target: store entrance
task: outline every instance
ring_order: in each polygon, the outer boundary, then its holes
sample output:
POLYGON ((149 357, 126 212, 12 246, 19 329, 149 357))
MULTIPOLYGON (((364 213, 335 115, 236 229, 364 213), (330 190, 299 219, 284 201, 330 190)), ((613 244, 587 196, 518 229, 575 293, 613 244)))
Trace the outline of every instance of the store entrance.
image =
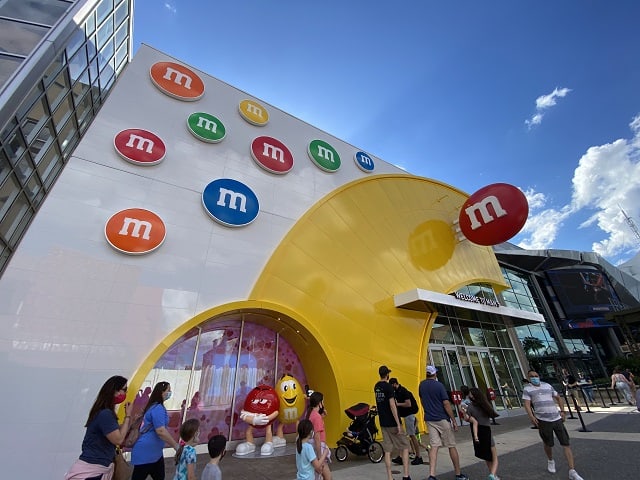
MULTIPOLYGON (((438 379, 444 384, 447 391, 459 390, 460 385, 475 386, 485 393, 491 387, 496 393, 500 392, 497 374, 488 348, 476 347, 458 347, 451 345, 429 345, 429 356, 430 364, 434 365, 439 371, 438 379)), ((499 396, 497 402, 501 402, 499 396)))

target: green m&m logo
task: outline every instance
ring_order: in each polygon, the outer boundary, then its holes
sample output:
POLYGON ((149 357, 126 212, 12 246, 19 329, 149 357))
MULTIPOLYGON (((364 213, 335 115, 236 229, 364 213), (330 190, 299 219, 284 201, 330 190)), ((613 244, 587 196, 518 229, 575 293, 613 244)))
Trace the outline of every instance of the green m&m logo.
POLYGON ((328 172, 335 172, 340 168, 341 162, 338 152, 327 142, 320 140, 312 140, 308 147, 308 153, 312 161, 321 169, 328 172))
POLYGON ((189 131, 197 138, 202 141, 212 143, 217 143, 223 140, 226 134, 226 130, 223 123, 216 117, 210 114, 202 112, 197 112, 190 115, 187 120, 187 126, 189 131))

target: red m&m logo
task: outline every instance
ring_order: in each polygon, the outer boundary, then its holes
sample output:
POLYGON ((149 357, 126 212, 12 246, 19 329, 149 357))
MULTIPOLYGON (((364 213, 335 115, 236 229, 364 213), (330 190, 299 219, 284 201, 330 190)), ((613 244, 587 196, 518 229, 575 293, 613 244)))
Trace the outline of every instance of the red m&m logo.
POLYGON ((286 174, 293 168, 294 160, 293 156, 289 149, 281 142, 273 137, 265 136, 261 136, 254 139, 251 145, 251 150, 252 156, 258 165, 271 173, 282 174, 286 174))
POLYGON ((126 160, 137 165, 142 165, 146 166, 159 164, 163 159, 166 153, 166 148, 164 143, 160 137, 149 131, 142 129, 127 129, 119 132, 114 139, 114 146, 117 152, 126 160))
POLYGON ((488 246, 500 244, 508 240, 517 234, 525 224, 528 216, 528 203, 523 193, 517 187, 504 183, 496 183, 482 188, 469 197, 462 207, 459 216, 459 223, 460 229, 466 238, 479 245, 488 246))

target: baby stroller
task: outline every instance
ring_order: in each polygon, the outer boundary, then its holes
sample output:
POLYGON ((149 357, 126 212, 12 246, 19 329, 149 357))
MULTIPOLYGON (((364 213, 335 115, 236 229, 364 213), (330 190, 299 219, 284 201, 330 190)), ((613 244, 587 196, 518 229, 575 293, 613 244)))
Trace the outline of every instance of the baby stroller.
POLYGON ((378 431, 375 420, 377 414, 377 410, 375 406, 370 406, 365 403, 359 403, 345 410, 345 413, 352 421, 347 430, 343 434, 342 438, 338 440, 335 452, 335 458, 341 462, 347 459, 349 452, 358 455, 367 455, 371 462, 375 463, 379 463, 382 459, 384 455, 383 447, 375 438, 378 431))

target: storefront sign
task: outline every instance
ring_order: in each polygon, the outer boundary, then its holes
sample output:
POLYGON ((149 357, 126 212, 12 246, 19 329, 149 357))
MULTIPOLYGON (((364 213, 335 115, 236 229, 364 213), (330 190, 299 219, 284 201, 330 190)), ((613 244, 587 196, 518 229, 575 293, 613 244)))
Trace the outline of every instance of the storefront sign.
POLYGON ((293 156, 288 148, 280 141, 272 137, 264 136, 253 139, 251 146, 251 153, 253 158, 259 166, 272 173, 279 174, 286 174, 293 168, 294 162, 293 156))
POLYGON ((210 216, 216 221, 226 226, 233 227, 239 227, 248 225, 256 218, 259 212, 259 204, 258 199, 254 192, 246 185, 236 180, 224 178, 215 180, 208 184, 205 188, 202 195, 202 202, 205 209, 210 216))
POLYGON ((268 110, 256 101, 246 99, 239 102, 239 112, 243 119, 249 123, 256 126, 263 126, 267 124, 269 120, 269 115, 268 110))
POLYGON ((335 172, 340 168, 341 162, 338 152, 327 142, 320 140, 312 140, 308 147, 308 154, 312 161, 321 169, 331 173, 335 172))
POLYGON ((160 137, 148 130, 132 128, 120 131, 114 138, 114 146, 119 155, 126 160, 136 165, 149 166, 158 164, 164 159, 166 151, 166 146, 160 137))
POLYGON ((485 305, 496 307, 500 307, 500 305, 497 301, 463 293, 458 292, 454 292, 453 295, 456 299, 485 305))
POLYGON ((460 230, 468 240, 479 245, 488 246, 500 244, 508 240, 518 233, 525 224, 528 214, 528 203, 525 196, 517 187, 503 183, 496 183, 482 188, 469 197, 462 207, 459 214, 459 222, 460 230))
POLYGON ((105 224, 105 236, 109 244, 115 249, 123 253, 135 255, 145 254, 154 251, 163 243, 166 236, 166 228, 164 223, 158 215, 146 209, 133 208, 120 211, 112 216, 105 224))
POLYGON ((366 173, 370 173, 374 171, 375 165, 373 159, 369 155, 362 151, 358 151, 354 156, 354 160, 356 164, 362 171, 366 173))
POLYGON ((171 97, 184 101, 194 101, 199 99, 204 95, 205 87, 201 78, 194 72, 185 66, 172 62, 158 62, 153 64, 150 70, 151 79, 154 85, 163 93, 171 97))
POLYGON ((223 140, 226 134, 226 130, 224 124, 217 118, 209 113, 201 112, 197 112, 190 115, 187 120, 187 127, 191 134, 200 140, 209 143, 218 143, 223 140))

